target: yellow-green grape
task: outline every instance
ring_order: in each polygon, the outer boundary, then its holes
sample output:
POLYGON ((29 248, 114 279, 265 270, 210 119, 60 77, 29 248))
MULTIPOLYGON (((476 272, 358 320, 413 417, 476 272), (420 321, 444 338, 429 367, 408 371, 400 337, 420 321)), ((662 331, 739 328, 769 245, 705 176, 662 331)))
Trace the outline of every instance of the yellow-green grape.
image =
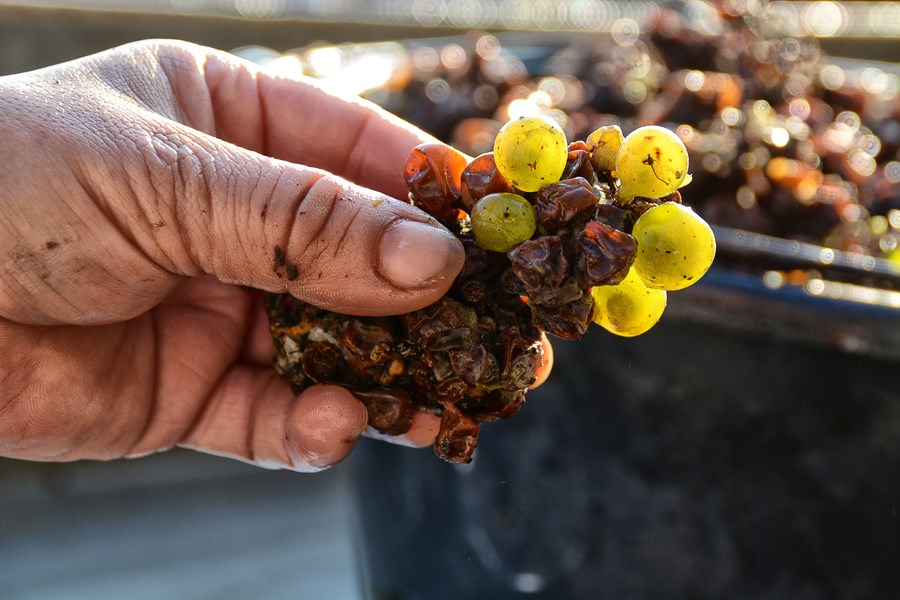
POLYGON ((670 130, 657 126, 645 126, 637 129, 624 138, 616 160, 616 171, 621 184, 619 191, 621 197, 628 198, 639 196, 650 198, 660 198, 669 194, 681 187, 688 171, 688 153, 680 138, 670 130))
POLYGON ((471 215, 472 231, 479 246, 488 250, 500 252, 507 252, 520 243, 531 238, 535 231, 537 222, 535 209, 523 196, 511 193, 494 193, 484 197, 474 205, 471 215))
POLYGON ((534 192, 546 185, 558 182, 566 166, 567 156, 567 142, 564 132, 556 122, 546 118, 535 116, 524 116, 507 122, 497 133, 494 144, 494 157, 498 171, 517 189, 527 192, 534 192))
POLYGON ((616 167, 616 159, 624 138, 621 128, 616 125, 607 125, 599 128, 593 132, 587 137, 586 141, 591 151, 591 161, 595 169, 603 171, 613 171, 616 167))
POLYGON ((673 291, 685 288, 697 282, 709 269, 715 256, 716 242, 711 228, 704 220, 689 208, 673 202, 668 202, 652 207, 640 216, 635 223, 632 234, 637 242, 638 248, 633 267, 648 287, 673 291))
POLYGON ((657 323, 662 315, 666 306, 667 294, 665 290, 647 288, 632 266, 626 277, 618 285, 605 285, 592 288, 592 294, 595 304, 593 317, 594 322, 614 334, 625 337, 632 337, 645 333, 657 323))

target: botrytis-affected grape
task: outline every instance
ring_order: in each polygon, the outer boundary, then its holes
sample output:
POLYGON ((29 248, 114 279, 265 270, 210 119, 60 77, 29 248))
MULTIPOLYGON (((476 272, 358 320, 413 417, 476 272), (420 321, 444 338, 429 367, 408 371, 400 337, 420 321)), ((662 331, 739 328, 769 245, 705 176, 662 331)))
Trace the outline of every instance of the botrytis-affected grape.
POLYGON ((673 202, 667 202, 651 208, 638 218, 631 233, 639 246, 633 267, 648 287, 673 291, 685 288, 697 282, 709 269, 714 259, 716 248, 715 237, 709 225, 691 209, 673 202))
MULTIPOLYGON (((642 128, 626 139, 616 126, 601 127, 585 140, 568 144, 557 123, 538 117, 523 117, 509 122, 497 135, 494 150, 471 159, 450 147, 432 142, 413 148, 404 169, 411 204, 435 218, 459 239, 465 253, 465 263, 444 297, 419 310, 397 316, 357 317, 335 313, 286 294, 268 295, 267 310, 276 347, 276 367, 296 393, 313 384, 335 384, 351 391, 366 406, 370 428, 392 437, 410 431, 417 410, 441 416, 433 448, 438 456, 455 464, 471 461, 482 423, 511 417, 518 412, 543 363, 543 334, 574 341, 586 335, 593 321, 616 335, 630 337, 644 333, 658 321, 666 306, 667 292, 693 283, 708 269, 716 248, 709 226, 671 197, 658 201, 622 197, 622 190, 645 196, 666 196, 684 183, 687 164, 680 143, 658 128, 642 128)), ((285 258, 279 249, 275 257, 276 267, 283 267, 285 258)))
POLYGON ((649 198, 661 198, 673 192, 683 185, 688 169, 688 153, 683 143, 674 132, 659 126, 644 126, 635 130, 624 139, 616 159, 616 172, 621 184, 618 194, 624 198, 639 196, 649 198))
POLYGON ((502 127, 495 138, 494 155, 498 171, 516 188, 525 192, 534 192, 545 186, 559 180, 565 168, 567 159, 567 142, 564 132, 556 122, 546 118, 535 116, 524 116, 510 121, 502 127))
POLYGON ((621 128, 616 125, 607 125, 599 128, 593 132, 588 136, 586 141, 591 153, 591 163, 596 170, 603 171, 613 171, 616 167, 616 160, 623 142, 624 138, 621 128))
POLYGON ((619 284, 592 287, 592 294, 595 304, 593 321, 611 333, 625 337, 632 337, 645 333, 658 322, 664 311, 667 299, 666 290, 647 288, 632 266, 626 277, 619 284))

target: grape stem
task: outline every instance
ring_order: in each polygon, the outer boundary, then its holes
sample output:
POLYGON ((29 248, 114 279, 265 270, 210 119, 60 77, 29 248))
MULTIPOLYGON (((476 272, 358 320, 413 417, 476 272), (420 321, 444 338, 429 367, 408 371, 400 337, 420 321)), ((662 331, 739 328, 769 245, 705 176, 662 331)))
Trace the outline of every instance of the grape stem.
POLYGON ((656 172, 654 166, 654 161, 651 155, 649 153, 646 159, 642 163, 649 166, 655 177, 665 185, 669 185, 669 182, 660 177, 656 172))

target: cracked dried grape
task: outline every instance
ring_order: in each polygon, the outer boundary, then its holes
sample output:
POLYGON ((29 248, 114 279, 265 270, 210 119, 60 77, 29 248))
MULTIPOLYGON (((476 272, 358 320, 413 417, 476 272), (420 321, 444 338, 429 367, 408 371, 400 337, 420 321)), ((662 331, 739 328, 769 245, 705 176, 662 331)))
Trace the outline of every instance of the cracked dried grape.
POLYGON ((620 127, 616 125, 607 125, 599 128, 590 134, 587 138, 587 144, 590 149, 590 159, 594 168, 601 171, 613 171, 616 167, 616 159, 624 139, 623 133, 620 127))

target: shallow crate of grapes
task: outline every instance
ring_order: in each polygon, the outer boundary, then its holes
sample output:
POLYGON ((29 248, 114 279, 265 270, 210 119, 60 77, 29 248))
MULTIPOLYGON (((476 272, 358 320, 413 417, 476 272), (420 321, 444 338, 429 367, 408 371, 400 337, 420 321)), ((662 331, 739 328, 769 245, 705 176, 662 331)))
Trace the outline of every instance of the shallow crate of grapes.
MULTIPOLYGON (((474 157, 491 150, 502 123, 521 114, 539 113, 560 123, 569 140, 584 140, 600 127, 618 125, 626 134, 642 125, 660 124, 677 134, 689 151, 692 182, 678 190, 684 202, 711 223, 717 242, 716 262, 700 283, 670 295, 665 313, 654 328, 635 338, 622 338, 595 327, 578 341, 553 340, 556 367, 546 384, 530 392, 514 419, 485 426, 471 464, 452 466, 435 460, 433 454, 368 443, 351 459, 356 476, 367 590, 372 598, 851 598, 897 597, 900 585, 896 575, 900 457, 900 402, 897 387, 900 358, 900 252, 900 136, 897 65, 828 58, 813 38, 786 36, 724 10, 700 22, 667 11, 651 24, 591 36, 472 36, 369 47, 372 55, 393 65, 390 83, 366 91, 369 97, 474 157)), ((324 49, 351 66, 359 47, 324 49)), ((298 56, 319 61, 311 48, 298 56)))

